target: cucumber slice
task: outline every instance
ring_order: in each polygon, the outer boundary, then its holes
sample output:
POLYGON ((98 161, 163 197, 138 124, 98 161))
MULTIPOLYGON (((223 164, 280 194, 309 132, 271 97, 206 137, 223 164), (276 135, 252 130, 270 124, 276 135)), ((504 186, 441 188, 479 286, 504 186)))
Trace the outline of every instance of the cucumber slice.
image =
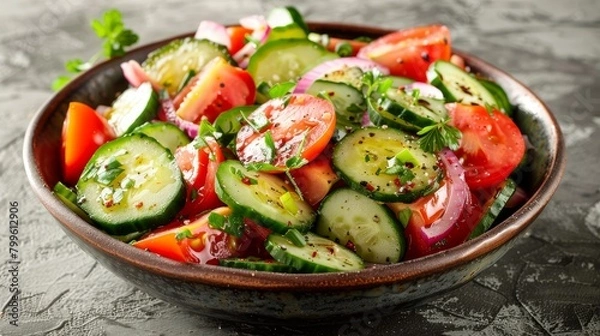
POLYGON ((267 18, 267 22, 270 27, 275 27, 287 26, 291 24, 294 24, 301 28, 306 36, 310 32, 302 16, 296 8, 291 6, 286 6, 272 9, 267 18))
POLYGON ((447 111, 444 105, 444 101, 426 97, 420 97, 416 98, 408 94, 403 89, 391 88, 386 91, 386 93, 379 106, 383 109, 396 118, 402 119, 407 123, 415 126, 421 128, 438 123, 447 117, 447 111))
MULTIPOLYGON (((322 46, 316 43, 306 39, 281 39, 269 42, 261 46, 257 50, 250 58, 247 70, 252 76, 257 86, 262 82, 266 83, 271 87, 275 84, 297 79, 307 70, 319 64, 328 59, 338 58, 337 54, 328 51, 322 46)), ((259 95, 258 101, 266 101, 266 97, 259 95)))
POLYGON ((221 133, 221 137, 217 140, 224 146, 226 146, 232 142, 235 138, 242 125, 242 121, 252 113, 259 105, 250 105, 248 106, 241 106, 233 108, 220 114, 215 120, 213 124, 217 131, 221 133))
POLYGON ((477 225, 470 234, 469 239, 472 239, 484 233, 490 228, 505 205, 516 190, 516 183, 511 179, 507 179, 506 181, 499 185, 494 196, 483 206, 484 215, 477 225))
POLYGON ((283 236, 276 233, 269 235, 264 246, 273 258, 282 263, 288 265, 301 272, 313 273, 322 272, 340 272, 357 271, 364 268, 364 263, 356 254, 342 246, 330 240, 309 232, 305 235, 306 245, 302 247, 298 247, 292 242, 283 236))
POLYGON ((154 228, 169 222, 183 206, 185 201, 185 183, 172 153, 152 138, 140 133, 134 133, 106 143, 98 149, 87 164, 77 185, 78 195, 78 203, 96 225, 112 235, 122 235, 154 228))
POLYGON ((384 128, 368 127, 357 130, 343 138, 335 147, 332 160, 335 169, 351 188, 362 193, 375 200, 385 202, 400 202, 409 203, 420 197, 436 190, 439 186, 439 181, 443 178, 444 174, 438 163, 438 159, 434 154, 426 152, 419 148, 418 142, 416 137, 392 128, 384 128))
POLYGON ((150 53, 147 58, 142 64, 144 71, 153 79, 165 87, 171 96, 175 95, 188 75, 191 70, 197 73, 209 62, 216 57, 221 57, 233 64, 234 62, 226 47, 208 40, 201 40, 188 37, 183 39, 178 39, 150 53))
POLYGON ((414 83, 414 80, 410 78, 398 76, 386 76, 386 78, 391 78, 392 80, 392 87, 398 88, 409 84, 414 83))
POLYGON ((114 128, 117 137, 130 132, 135 128, 153 119, 156 115, 159 103, 158 96, 149 82, 145 82, 137 88, 129 88, 122 93, 115 101, 106 116, 108 123, 114 128))
POLYGON ((493 95, 475 78, 470 74, 453 64, 449 62, 439 60, 431 64, 427 72, 427 78, 430 83, 438 88, 442 91, 447 102, 457 102, 468 105, 493 106, 497 106, 497 103, 493 95))
POLYGON ((376 97, 376 94, 374 94, 366 99, 367 107, 369 118, 374 125, 379 126, 384 126, 384 125, 414 133, 416 133, 420 128, 412 124, 411 124, 389 112, 380 105, 380 99, 376 97))
POLYGON ((321 79, 333 82, 345 83, 350 85, 359 90, 361 90, 362 86, 362 79, 364 72, 358 67, 347 67, 347 66, 338 70, 325 74, 321 79))
POLYGON ((306 39, 307 35, 305 31, 298 25, 294 23, 284 26, 280 26, 272 28, 270 32, 268 37, 267 42, 282 39, 306 39))
POLYGON ((496 83, 490 80, 479 78, 479 82, 493 95, 497 103, 497 107, 503 112, 510 117, 512 117, 513 111, 513 107, 506 93, 502 87, 496 83))
POLYGON ((158 141, 161 145, 170 150, 171 153, 175 153, 175 150, 179 147, 184 146, 190 143, 190 139, 180 128, 173 124, 168 122, 149 122, 134 129, 133 133, 141 133, 151 137, 158 141))
POLYGON ((347 247, 351 245, 359 256, 365 261, 373 263, 395 263, 402 259, 405 249, 405 241, 401 226, 387 207, 351 189, 338 189, 330 195, 323 201, 319 210, 319 215, 316 226, 316 233, 347 247))
POLYGON ((274 260, 265 260, 257 258, 253 258, 234 258, 220 259, 218 263, 222 266, 236 268, 246 269, 259 271, 280 272, 284 272, 288 273, 295 272, 295 269, 290 266, 280 263, 274 260))
POLYGON ((341 127, 347 127, 354 128, 360 125, 362 116, 366 108, 364 97, 360 91, 349 84, 338 82, 334 82, 323 80, 316 80, 308 89, 306 93, 313 95, 317 95, 323 92, 331 101, 334 104, 337 118, 336 119, 336 124, 341 127))
POLYGON ((53 190, 54 194, 71 210, 84 220, 89 221, 90 219, 88 215, 78 206, 77 201, 77 194, 70 188, 65 185, 60 181, 54 186, 53 190))
POLYGON ((305 232, 309 230, 315 218, 315 213, 308 203, 300 199, 298 195, 289 185, 276 175, 247 170, 239 161, 229 160, 220 164, 216 176, 215 190, 219 198, 234 210, 244 216, 254 220, 276 232, 284 234, 289 229, 294 228, 301 232, 305 232), (289 212, 281 201, 281 196, 289 192, 297 208, 295 213, 289 212))

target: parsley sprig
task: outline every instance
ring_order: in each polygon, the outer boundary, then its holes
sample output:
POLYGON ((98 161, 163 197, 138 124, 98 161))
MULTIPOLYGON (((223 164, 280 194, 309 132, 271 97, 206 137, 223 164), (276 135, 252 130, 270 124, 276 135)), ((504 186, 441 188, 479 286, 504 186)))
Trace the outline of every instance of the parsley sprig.
POLYGON ((380 95, 384 95, 388 89, 392 87, 394 81, 389 77, 385 76, 379 69, 375 68, 372 70, 364 73, 362 78, 363 92, 366 92, 365 96, 369 97, 374 93, 379 93, 380 95))
POLYGON ((140 37, 130 29, 126 28, 122 19, 122 15, 120 11, 116 9, 111 9, 104 12, 101 19, 95 19, 91 22, 91 26, 96 34, 102 41, 102 50, 92 56, 89 60, 85 61, 80 58, 75 58, 65 62, 65 68, 70 75, 62 75, 56 78, 52 84, 52 89, 58 91, 72 80, 73 76, 89 69, 103 57, 110 58, 121 56, 125 54, 125 48, 134 45, 140 37))
POLYGON ((458 149, 460 144, 459 141, 462 136, 460 130, 448 124, 449 119, 445 119, 433 125, 427 126, 418 131, 417 135, 421 136, 419 143, 421 149, 427 152, 435 153, 447 147, 453 150, 458 149))

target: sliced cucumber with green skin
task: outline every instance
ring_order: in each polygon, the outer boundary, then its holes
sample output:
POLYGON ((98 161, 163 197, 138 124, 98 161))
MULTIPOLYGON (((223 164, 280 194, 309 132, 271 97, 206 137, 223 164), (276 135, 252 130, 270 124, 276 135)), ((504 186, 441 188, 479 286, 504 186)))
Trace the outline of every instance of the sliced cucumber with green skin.
POLYGON ((168 122, 150 122, 140 126, 133 131, 133 133, 142 133, 155 139, 162 145, 173 153, 179 147, 184 146, 190 143, 190 139, 180 128, 173 124, 168 122))
POLYGON ((53 190, 54 194, 71 210, 77 214, 81 218, 88 221, 90 220, 88 215, 78 206, 77 201, 77 194, 70 188, 65 185, 60 181, 54 186, 53 190))
POLYGON ((155 118, 158 111, 159 101, 156 93, 149 82, 145 82, 136 88, 129 88, 122 93, 115 101, 106 116, 108 122, 114 130, 117 136, 123 135, 132 131, 137 127, 155 118))
POLYGON ((472 239, 486 232, 490 228, 505 205, 516 190, 516 183, 511 179, 507 179, 506 181, 499 185, 494 196, 483 206, 483 216, 477 225, 470 234, 469 239, 472 239))
POLYGON ((294 228, 303 233, 309 230, 314 221, 316 215, 310 205, 301 199, 295 191, 282 179, 276 175, 247 170, 239 161, 229 160, 220 164, 216 174, 216 181, 215 190, 219 198, 234 210, 242 215, 252 219, 276 232, 284 234, 289 229, 294 228), (290 194, 297 208, 295 213, 290 212, 282 202, 282 194, 290 194))
POLYGON ((385 98, 381 99, 379 106, 396 118, 402 119, 407 123, 415 126, 421 128, 438 123, 446 118, 448 114, 444 105, 445 101, 426 97, 420 97, 416 98, 412 95, 408 94, 402 89, 394 88, 389 88, 385 94, 385 98))
POLYGON ((122 235, 154 228, 169 223, 185 203, 185 183, 172 153, 152 138, 140 133, 134 133, 116 139, 101 146, 94 154, 86 166, 77 185, 78 203, 96 225, 110 234, 122 235))
POLYGON ((497 107, 503 112, 510 117, 512 117, 513 111, 513 107, 509 100, 508 96, 502 87, 495 82, 485 79, 479 78, 479 82, 493 95, 497 103, 497 107))
POLYGON ((221 133, 221 137, 217 140, 224 146, 227 146, 236 137, 237 133, 242 127, 242 121, 250 115, 259 105, 250 105, 248 106, 241 106, 233 108, 220 114, 215 120, 213 124, 217 131, 221 133))
POLYGON ((282 39, 306 39, 307 35, 305 31, 298 25, 294 23, 291 24, 272 28, 270 32, 268 37, 267 42, 282 39))
POLYGON ((383 202, 400 202, 409 203, 420 197, 436 190, 444 174, 438 163, 438 158, 434 154, 426 152, 419 148, 418 139, 414 136, 392 128, 365 127, 349 134, 340 141, 334 149, 332 161, 335 169, 346 183, 353 189, 362 193, 375 200, 383 202), (399 157, 407 157, 411 159, 398 164, 399 157), (401 171, 393 172, 393 168, 401 171), (414 175, 410 179, 408 175, 414 175))
POLYGON ((404 130, 410 132, 416 133, 421 128, 411 124, 389 112, 385 109, 379 103, 380 99, 376 97, 378 94, 374 94, 366 99, 368 115, 370 120, 374 125, 379 126, 384 126, 384 125, 404 130))
POLYGON ((144 71, 154 80, 166 88, 170 95, 173 96, 177 93, 178 88, 182 87, 182 83, 187 78, 190 71, 197 73, 209 62, 216 57, 221 57, 233 64, 234 62, 226 47, 208 40, 189 38, 178 39, 150 53, 147 58, 142 64, 144 71))
POLYGON ((364 262, 359 256, 346 248, 328 239, 319 236, 313 233, 309 232, 305 235, 306 245, 301 247, 297 246, 292 242, 283 236, 276 233, 269 235, 265 243, 266 249, 274 259, 284 264, 288 265, 301 272, 311 273, 324 272, 342 272, 357 271, 364 268, 364 262))
POLYGON ((291 6, 286 6, 272 9, 267 18, 267 22, 269 26, 274 28, 278 27, 287 26, 291 24, 295 24, 303 30, 306 36, 310 32, 302 16, 296 8, 291 6))
POLYGON ((394 214, 385 206, 356 191, 344 188, 335 191, 322 202, 319 211, 319 215, 316 226, 316 233, 347 247, 353 246, 355 251, 363 260, 373 263, 395 263, 402 259, 405 249, 405 243, 402 226, 396 220, 394 214))
POLYGON ((361 90, 362 86, 362 78, 364 73, 361 68, 357 67, 351 67, 345 66, 340 69, 326 74, 321 78, 321 79, 333 82, 345 83, 350 85, 359 90, 361 90))
POLYGON ((386 76, 386 78, 390 78, 392 81, 392 87, 398 88, 415 82, 413 79, 405 77, 395 76, 386 76))
MULTIPOLYGON (((262 82, 266 83, 271 87, 275 84, 297 79, 307 70, 319 64, 328 59, 338 58, 337 54, 328 51, 322 46, 316 43, 306 39, 281 39, 269 42, 261 46, 257 50, 250 58, 247 70, 252 76, 257 86, 262 82)), ((259 95, 257 101, 267 101, 266 97, 259 95)))
POLYGON ((462 104, 471 105, 473 104, 483 106, 497 106, 497 103, 493 95, 473 76, 455 65, 449 62, 438 60, 430 65, 427 74, 428 81, 442 91, 447 102, 458 102, 462 104))
POLYGON ((260 271, 277 272, 283 272, 290 273, 297 271, 292 267, 274 260, 264 260, 256 258, 228 258, 226 259, 220 259, 219 263, 221 266, 244 269, 260 271))
POLYGON ((324 93, 331 101, 334 104, 336 113, 336 125, 343 127, 349 127, 354 128, 360 125, 362 117, 366 108, 364 97, 360 91, 349 84, 338 82, 334 82, 323 80, 317 80, 307 89, 306 93, 317 96, 320 93, 324 93))

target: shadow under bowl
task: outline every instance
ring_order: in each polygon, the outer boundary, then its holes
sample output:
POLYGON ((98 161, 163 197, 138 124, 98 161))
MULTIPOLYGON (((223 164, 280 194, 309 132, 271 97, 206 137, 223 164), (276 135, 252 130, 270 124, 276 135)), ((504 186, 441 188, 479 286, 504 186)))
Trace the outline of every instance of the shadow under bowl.
MULTIPOLYGON (((195 265, 176 262, 147 252, 118 241, 81 219, 52 194, 52 188, 60 176, 60 142, 62 125, 69 102, 78 101, 94 106, 101 104, 109 105, 127 86, 119 66, 121 62, 131 59, 142 61, 150 51, 186 34, 140 47, 119 58, 101 63, 74 80, 49 100, 34 116, 25 136, 24 159, 27 176, 34 191, 42 203, 59 222, 62 229, 84 250, 115 274, 155 297, 202 314, 226 319, 256 323, 291 323, 295 321, 335 322, 336 318, 373 310, 385 314, 400 306, 407 305, 466 283, 502 257, 513 245, 516 237, 532 223, 549 201, 558 186, 565 167, 564 142, 557 122, 543 102, 526 87, 507 74, 487 63, 466 53, 456 51, 474 71, 494 80, 504 88, 513 104, 518 107, 514 119, 533 146, 524 165, 514 176, 530 197, 527 202, 486 233, 457 247, 422 258, 390 265, 379 265, 351 273, 303 274, 285 274, 253 271, 205 265, 195 265)), ((365 26, 325 23, 310 23, 311 30, 343 38, 354 38, 358 36, 379 37, 391 31, 365 26)))

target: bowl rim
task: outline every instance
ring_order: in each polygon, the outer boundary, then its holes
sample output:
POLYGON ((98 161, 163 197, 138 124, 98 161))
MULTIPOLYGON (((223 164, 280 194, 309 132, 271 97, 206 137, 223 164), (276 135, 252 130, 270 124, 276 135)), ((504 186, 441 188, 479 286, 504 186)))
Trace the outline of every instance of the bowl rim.
MULTIPOLYGON (((455 247, 418 259, 387 265, 380 265, 355 272, 307 274, 265 272, 206 265, 180 263, 142 250, 116 240, 80 218, 52 194, 52 186, 48 186, 44 181, 34 157, 34 138, 63 101, 82 84, 111 66, 129 59, 131 55, 156 48, 174 39, 191 36, 191 32, 170 37, 134 48, 121 57, 104 61, 76 78, 52 97, 36 112, 26 131, 23 152, 23 158, 27 177, 35 194, 66 231, 93 248, 110 257, 118 259, 128 265, 166 278, 219 287, 254 290, 317 291, 332 291, 358 289, 409 282, 433 275, 445 269, 455 268, 482 257, 518 236, 541 212, 558 187, 566 165, 564 139, 555 117, 541 99, 528 88, 509 74, 470 54, 453 49, 454 53, 464 57, 468 64, 478 69, 482 68, 493 77, 503 77, 512 82, 518 91, 529 96, 541 109, 535 112, 548 124, 550 152, 555 154, 550 161, 541 183, 534 194, 514 213, 481 236, 455 247)), ((309 22, 310 30, 323 31, 339 31, 376 36, 395 31, 374 26, 337 23, 309 22)))

